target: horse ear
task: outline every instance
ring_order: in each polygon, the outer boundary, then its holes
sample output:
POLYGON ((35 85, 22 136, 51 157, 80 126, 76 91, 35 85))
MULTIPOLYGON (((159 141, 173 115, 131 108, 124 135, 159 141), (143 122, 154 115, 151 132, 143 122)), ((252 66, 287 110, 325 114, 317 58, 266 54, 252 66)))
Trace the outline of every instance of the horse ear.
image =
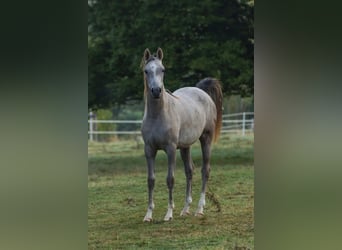
POLYGON ((144 60, 146 61, 150 58, 151 54, 148 48, 146 48, 144 52, 144 60))
POLYGON ((159 60, 162 60, 163 58, 163 52, 161 48, 158 48, 157 52, 157 56, 159 60))

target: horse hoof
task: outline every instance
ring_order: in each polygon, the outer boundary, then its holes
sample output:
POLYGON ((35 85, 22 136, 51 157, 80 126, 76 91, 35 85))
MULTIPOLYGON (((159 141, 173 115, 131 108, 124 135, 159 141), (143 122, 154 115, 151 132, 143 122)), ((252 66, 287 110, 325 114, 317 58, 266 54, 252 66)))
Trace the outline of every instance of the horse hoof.
POLYGON ((165 216, 164 221, 170 221, 174 218, 170 217, 166 217, 165 216))
POLYGON ((201 217, 204 216, 204 213, 202 212, 199 212, 195 213, 196 218, 197 217, 201 217))
POLYGON ((152 218, 147 218, 145 217, 143 221, 144 222, 152 222, 152 218))
POLYGON ((180 215, 181 216, 186 216, 190 215, 190 212, 188 211, 182 211, 180 215))

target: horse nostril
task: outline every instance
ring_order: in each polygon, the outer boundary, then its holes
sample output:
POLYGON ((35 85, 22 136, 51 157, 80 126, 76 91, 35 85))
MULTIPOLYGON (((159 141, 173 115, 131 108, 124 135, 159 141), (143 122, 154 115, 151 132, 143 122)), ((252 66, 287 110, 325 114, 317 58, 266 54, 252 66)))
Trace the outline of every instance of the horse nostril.
POLYGON ((154 98, 159 98, 161 93, 161 88, 159 87, 155 87, 157 88, 151 88, 151 92, 154 98))
POLYGON ((157 88, 153 88, 151 89, 152 93, 158 93, 156 94, 161 93, 161 88, 159 87, 157 88))

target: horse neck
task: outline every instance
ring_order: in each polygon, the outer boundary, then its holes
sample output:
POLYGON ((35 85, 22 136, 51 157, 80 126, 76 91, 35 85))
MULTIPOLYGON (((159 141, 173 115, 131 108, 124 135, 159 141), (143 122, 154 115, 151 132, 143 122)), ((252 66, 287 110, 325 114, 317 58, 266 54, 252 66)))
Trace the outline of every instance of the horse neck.
POLYGON ((159 117, 162 115, 166 113, 167 113, 168 107, 168 100, 169 96, 168 95, 164 88, 163 87, 162 92, 160 98, 158 99, 153 98, 151 94, 148 93, 146 97, 145 104, 145 114, 148 116, 146 117, 155 118, 159 117))

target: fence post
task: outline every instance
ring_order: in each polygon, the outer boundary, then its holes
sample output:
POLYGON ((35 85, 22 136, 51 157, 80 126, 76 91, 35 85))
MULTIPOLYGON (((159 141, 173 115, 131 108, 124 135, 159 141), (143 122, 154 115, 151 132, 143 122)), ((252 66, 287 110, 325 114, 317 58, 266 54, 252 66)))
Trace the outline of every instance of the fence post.
POLYGON ((89 133, 90 131, 89 137, 90 141, 93 141, 93 132, 92 134, 93 130, 93 121, 92 123, 94 115, 92 111, 90 111, 89 116, 89 133))
POLYGON ((246 115, 244 111, 243 113, 243 117, 242 126, 242 135, 245 136, 245 119, 246 115))

